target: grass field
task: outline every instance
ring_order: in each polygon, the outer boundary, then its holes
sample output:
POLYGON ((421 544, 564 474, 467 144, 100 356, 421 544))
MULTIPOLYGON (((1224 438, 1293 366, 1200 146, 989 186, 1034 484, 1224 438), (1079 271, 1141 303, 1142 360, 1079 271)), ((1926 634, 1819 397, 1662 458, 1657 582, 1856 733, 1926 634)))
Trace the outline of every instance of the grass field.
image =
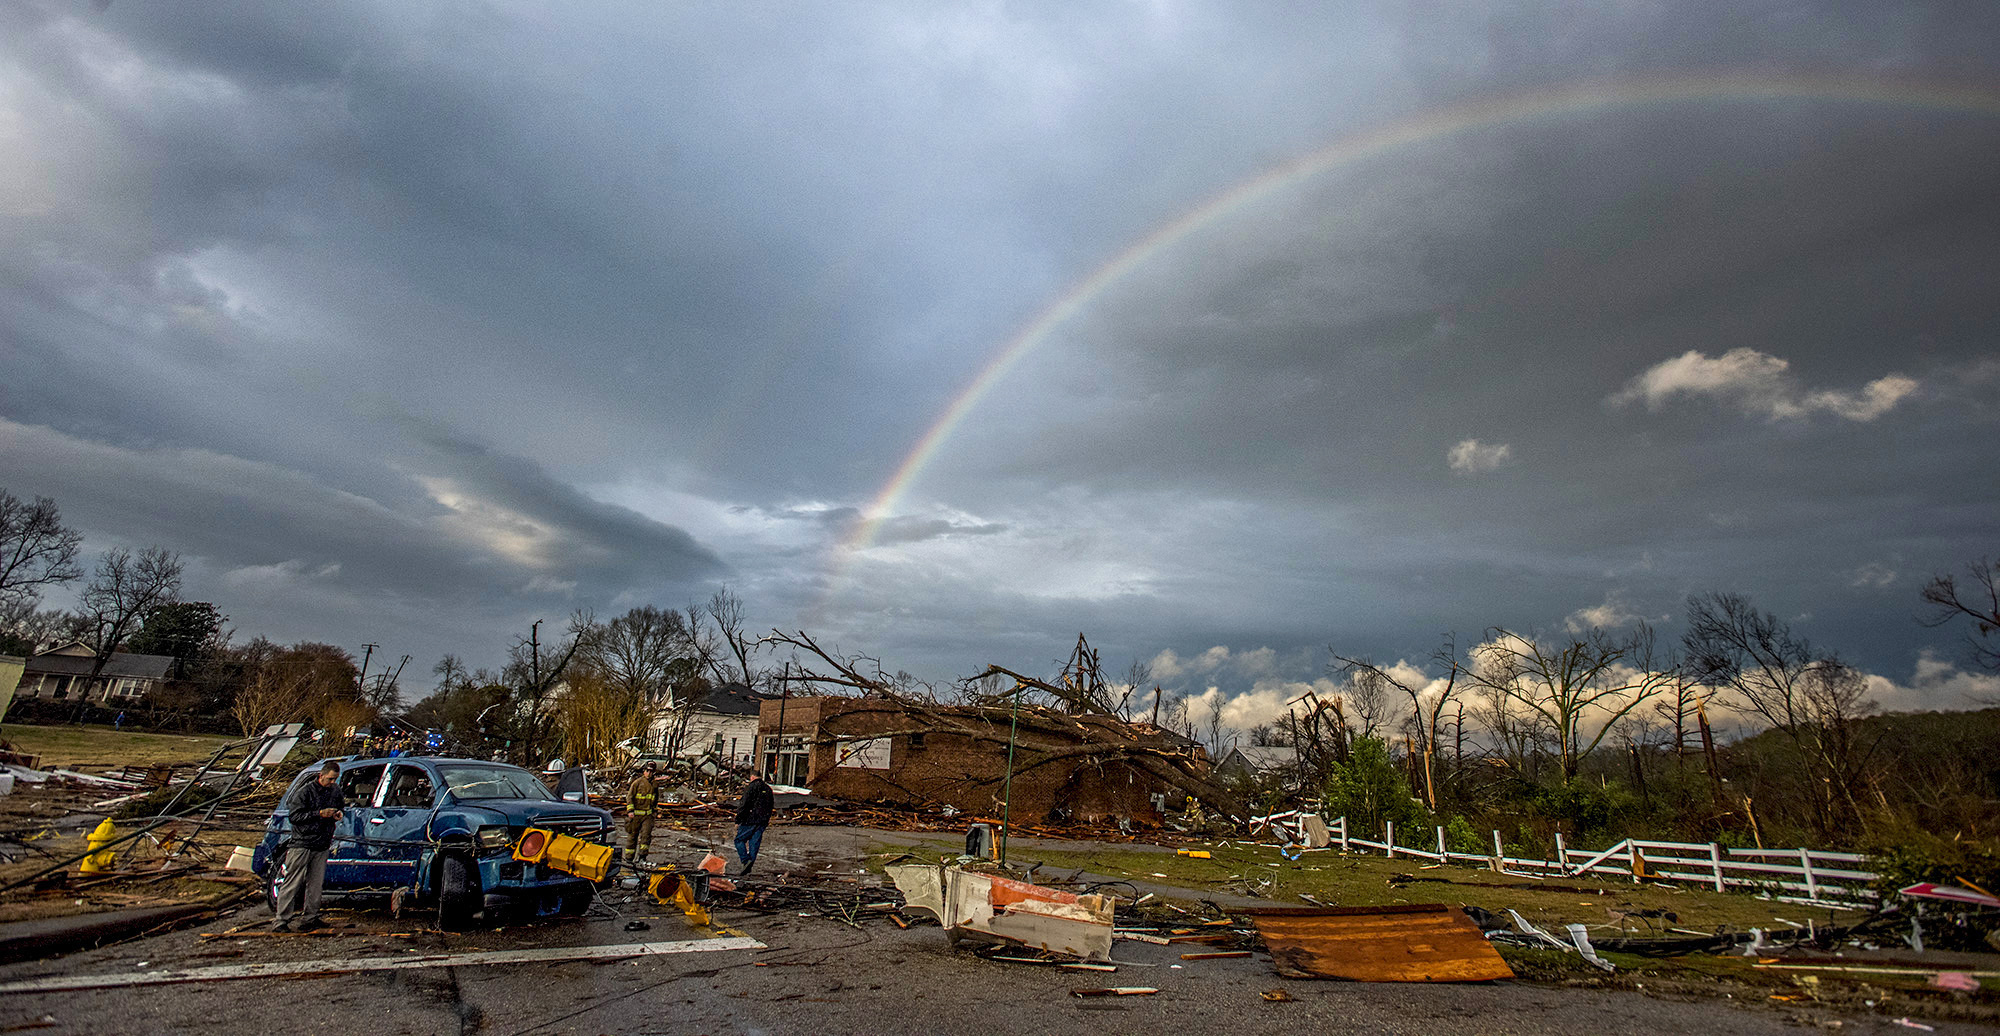
POLYGON ((17 751, 40 756, 42 768, 66 768, 128 765, 197 764, 207 759, 217 748, 233 739, 213 736, 126 732, 103 726, 39 726, 9 723, 0 726, 0 739, 12 744, 17 751))

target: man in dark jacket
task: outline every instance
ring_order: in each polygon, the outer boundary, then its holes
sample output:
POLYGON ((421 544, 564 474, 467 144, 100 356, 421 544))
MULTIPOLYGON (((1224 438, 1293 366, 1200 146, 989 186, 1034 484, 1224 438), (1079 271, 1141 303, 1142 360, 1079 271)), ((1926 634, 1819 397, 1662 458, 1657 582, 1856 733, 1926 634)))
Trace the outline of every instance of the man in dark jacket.
POLYGON ((310 931, 326 926, 318 915, 325 872, 336 825, 343 811, 343 798, 338 786, 340 764, 330 760, 324 763, 315 779, 296 788, 285 804, 293 831, 276 900, 276 931, 310 931), (303 913, 303 918, 293 923, 303 913))
POLYGON ((735 849, 742 864, 741 874, 750 874, 760 847, 763 833, 771 818, 774 801, 771 787, 759 775, 746 787, 740 799, 736 817, 735 849))

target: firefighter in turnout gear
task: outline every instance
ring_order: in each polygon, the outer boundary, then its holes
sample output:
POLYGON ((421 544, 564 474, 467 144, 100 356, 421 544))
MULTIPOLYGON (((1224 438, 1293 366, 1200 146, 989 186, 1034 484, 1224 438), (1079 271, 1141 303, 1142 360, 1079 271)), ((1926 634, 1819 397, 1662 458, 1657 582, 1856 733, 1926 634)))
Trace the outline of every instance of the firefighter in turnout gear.
POLYGON ((649 853, 655 818, 657 795, 655 788, 656 764, 649 761, 644 764, 629 786, 627 795, 629 811, 626 827, 628 838, 627 853, 630 860, 643 860, 649 853))

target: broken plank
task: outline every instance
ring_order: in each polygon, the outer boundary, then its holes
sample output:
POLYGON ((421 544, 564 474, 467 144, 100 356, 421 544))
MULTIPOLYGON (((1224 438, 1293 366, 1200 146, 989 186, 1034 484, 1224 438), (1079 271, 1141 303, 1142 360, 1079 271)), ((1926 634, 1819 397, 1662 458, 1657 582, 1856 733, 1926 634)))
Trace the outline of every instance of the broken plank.
POLYGON ((1140 995, 1149 995, 1157 993, 1159 989, 1152 987, 1110 987, 1095 989, 1079 989, 1071 991, 1073 996, 1082 997, 1127 996, 1140 995))
POLYGON ((1179 956, 1184 961, 1243 958, 1252 956, 1251 951, 1219 951, 1217 952, 1184 953, 1179 956))
POLYGON ((1441 904, 1413 904, 1366 908, 1357 907, 1310 910, 1295 908, 1262 908, 1242 911, 1252 917, 1281 976, 1303 978, 1337 978, 1364 981, 1413 981, 1434 982, 1487 981, 1513 977, 1513 973, 1463 911, 1441 904))

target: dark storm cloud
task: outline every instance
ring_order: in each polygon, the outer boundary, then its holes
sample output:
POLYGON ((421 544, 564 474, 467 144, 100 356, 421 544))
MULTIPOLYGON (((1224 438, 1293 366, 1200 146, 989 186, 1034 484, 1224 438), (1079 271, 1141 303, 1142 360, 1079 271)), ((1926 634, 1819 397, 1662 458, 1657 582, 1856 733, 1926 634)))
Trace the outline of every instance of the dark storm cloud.
POLYGON ((204 577, 302 634, 362 638, 387 614, 447 651, 555 606, 669 602, 727 576, 765 621, 817 614, 852 647, 937 673, 1059 656, 1079 628, 1116 656, 1196 655, 1225 639, 1294 656, 1329 637, 1382 654, 1426 650, 1443 629, 1556 624, 1579 613, 1660 615, 1724 580, 1905 662, 1922 638, 1889 629, 1918 576, 1992 550, 1989 440, 1997 411, 1992 356, 2000 133, 1990 115, 1889 104, 1744 99, 1591 111, 1467 131, 1340 168, 1204 228, 1101 295, 989 396, 886 517, 861 511, 1002 344, 1098 265, 1218 192, 1319 146, 1447 104, 1580 80, 1713 69, 1879 75, 1887 82, 1994 83, 1995 10, 1932 3, 1394 3, 1258 10, 1239 4, 755 7, 222 4, 183 8, 43 0, 0 8, 0 300, 9 490, 52 495, 94 535, 177 546, 204 560, 204 577), (1637 380, 1690 353, 1708 362, 1753 354, 1787 365, 1778 379, 1717 390, 1637 380), (1868 388, 1893 375, 1917 386, 1878 408, 1868 388), (865 517, 880 518, 869 551, 842 553, 865 517))
POLYGON ((302 473, 206 450, 121 447, 83 440, 43 427, 5 423, 4 461, 10 479, 25 485, 63 485, 63 515, 78 527, 131 542, 163 542, 197 559, 219 579, 287 577, 354 593, 364 591, 453 603, 493 593, 520 599, 608 599, 623 591, 686 586, 722 572, 721 562, 684 532, 618 507, 589 500, 527 462, 436 433, 428 435, 436 461, 410 476, 425 486, 431 505, 402 511, 325 485, 302 473))

